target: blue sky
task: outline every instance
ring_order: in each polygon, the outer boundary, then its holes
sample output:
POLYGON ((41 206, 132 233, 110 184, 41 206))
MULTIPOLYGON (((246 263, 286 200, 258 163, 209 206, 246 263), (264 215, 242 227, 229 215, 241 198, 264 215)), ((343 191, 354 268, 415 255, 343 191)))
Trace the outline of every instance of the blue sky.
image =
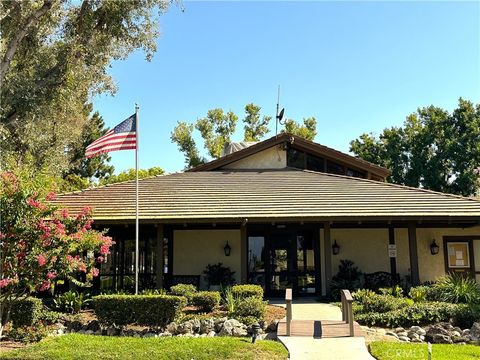
MULTIPOLYGON (((116 96, 102 96, 95 99, 94 105, 110 128, 133 113, 135 101, 140 104, 140 167, 160 166, 170 173, 184 169, 184 157, 170 140, 171 131, 179 120, 190 122, 204 116, 209 109, 218 107, 234 111, 242 118, 244 105, 251 102, 260 106, 265 114, 274 116, 278 85, 281 85, 281 106, 286 108, 286 117, 298 120, 313 115, 318 121, 316 141, 348 153, 350 141, 364 132, 380 133, 385 127, 401 125, 406 116, 420 107, 432 104, 451 110, 455 108, 459 97, 480 102, 480 2, 186 2, 184 13, 174 6, 160 18, 161 35, 158 40, 158 50, 152 62, 147 62, 141 52, 134 53, 125 61, 115 62, 110 71, 119 88, 116 96)), ((111 152, 112 162, 117 172, 134 166, 134 151, 111 152)), ((239 122, 234 140, 242 140, 243 125, 239 122)), ((271 123, 270 137, 274 135, 275 124, 271 123)), ((203 149, 202 141, 197 136, 197 144, 203 149)))

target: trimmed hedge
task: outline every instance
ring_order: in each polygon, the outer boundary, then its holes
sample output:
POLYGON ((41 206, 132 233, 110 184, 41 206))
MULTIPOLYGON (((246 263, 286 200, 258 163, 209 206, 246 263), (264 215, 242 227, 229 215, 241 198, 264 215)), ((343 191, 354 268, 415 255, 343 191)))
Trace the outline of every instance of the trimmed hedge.
POLYGON ((262 319, 265 315, 266 309, 266 303, 261 299, 257 297, 248 297, 239 302, 235 310, 234 314, 235 318, 253 317, 258 320, 262 319))
POLYGON ((32 297, 27 298, 18 300, 13 303, 10 314, 10 319, 14 328, 24 326, 31 326, 37 323, 41 319, 44 312, 43 302, 40 299, 32 297))
POLYGON ((193 296, 197 291, 197 288, 192 284, 178 284, 170 287, 170 293, 173 295, 186 297, 189 304, 191 304, 193 296))
POLYGON ((135 324, 149 326, 164 326, 175 320, 186 305, 187 301, 185 297, 169 295, 101 295, 93 298, 94 304, 94 309, 98 319, 102 324, 109 325, 113 324, 122 326, 129 324, 135 324))
POLYGON ((262 299, 264 294, 263 288, 259 285, 247 284, 243 284, 245 285, 234 285, 232 288, 232 292, 233 296, 240 299, 244 299, 250 297, 256 297, 262 299))
POLYGON ((206 312, 210 312, 219 305, 221 298, 220 292, 214 291, 201 291, 194 294, 192 298, 192 305, 196 306, 201 310, 206 312))

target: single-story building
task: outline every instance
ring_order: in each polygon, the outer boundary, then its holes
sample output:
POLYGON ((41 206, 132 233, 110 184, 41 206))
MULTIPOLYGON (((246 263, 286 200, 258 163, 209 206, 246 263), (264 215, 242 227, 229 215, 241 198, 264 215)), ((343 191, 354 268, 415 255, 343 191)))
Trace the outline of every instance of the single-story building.
MULTIPOLYGON (((263 286, 268 296, 280 295, 289 286, 296 295, 325 295, 342 259, 352 260, 364 273, 387 272, 415 284, 432 281, 451 271, 462 272, 480 280, 480 200, 387 183, 389 170, 319 144, 288 134, 281 134, 269 139, 241 149, 185 172, 140 179, 140 279, 142 288, 167 286, 180 279, 199 282, 201 287, 207 287, 202 274, 208 264, 222 263, 234 271, 236 283, 256 283, 263 286)), ((134 276, 135 228, 135 180, 58 196, 56 203, 76 213, 86 206, 93 207, 96 227, 107 228, 116 243, 101 270, 98 286, 102 288, 119 288, 131 286, 134 276)))

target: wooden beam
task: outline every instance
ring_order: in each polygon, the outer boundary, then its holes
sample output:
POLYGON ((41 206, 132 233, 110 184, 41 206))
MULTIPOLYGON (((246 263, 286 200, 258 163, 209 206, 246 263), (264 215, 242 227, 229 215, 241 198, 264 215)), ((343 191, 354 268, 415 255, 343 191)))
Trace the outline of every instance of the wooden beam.
POLYGON ((330 223, 325 221, 324 226, 324 252, 325 270, 326 292, 328 296, 330 293, 330 283, 332 279, 332 245, 331 240, 330 223))
MULTIPOLYGON (((397 280, 397 266, 396 257, 390 257, 390 265, 392 280, 396 282, 397 280)), ((396 245, 395 240, 395 229, 393 226, 389 226, 389 245, 396 245)))
POLYGON ((163 280, 164 256, 163 252, 164 232, 163 224, 158 224, 157 230, 156 249, 156 285, 157 289, 162 289, 164 284, 163 280))
POLYGON ((241 263, 241 283, 246 285, 247 281, 247 271, 248 273, 247 264, 247 225, 240 227, 241 245, 240 253, 241 263))
POLYGON ((408 226, 409 251, 410 259, 410 266, 411 282, 414 287, 420 284, 419 272, 418 255, 417 245, 416 226, 416 222, 410 222, 408 226))

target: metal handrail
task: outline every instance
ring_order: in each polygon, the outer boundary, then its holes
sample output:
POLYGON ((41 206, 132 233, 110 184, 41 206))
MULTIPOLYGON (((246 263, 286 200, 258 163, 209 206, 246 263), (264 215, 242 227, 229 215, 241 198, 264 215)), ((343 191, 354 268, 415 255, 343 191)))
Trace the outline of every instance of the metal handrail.
POLYGON ((349 324, 350 334, 351 337, 355 336, 354 335, 354 329, 353 306, 353 301, 354 301, 351 294, 349 290, 341 290, 342 313, 342 320, 349 324))
POLYGON ((286 291, 285 299, 286 303, 286 330, 287 336, 290 336, 291 332, 292 311, 292 289, 287 288, 286 291))

